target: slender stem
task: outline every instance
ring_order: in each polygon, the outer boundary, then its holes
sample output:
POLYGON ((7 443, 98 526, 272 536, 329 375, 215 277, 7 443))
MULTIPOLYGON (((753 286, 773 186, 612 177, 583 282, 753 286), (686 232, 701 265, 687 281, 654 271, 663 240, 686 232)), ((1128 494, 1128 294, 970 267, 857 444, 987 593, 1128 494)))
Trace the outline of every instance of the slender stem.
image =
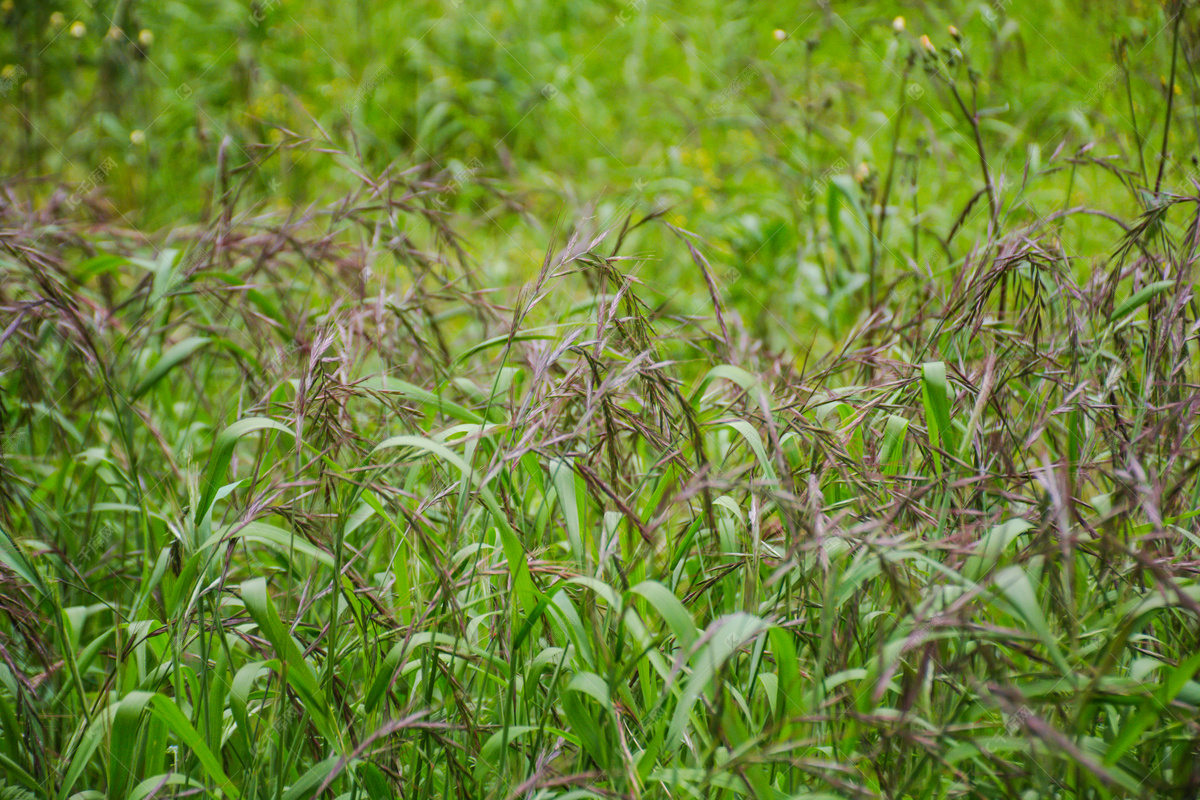
POLYGON ((1167 151, 1173 104, 1177 62, 1179 29, 1182 17, 1182 8, 1177 3, 1175 11, 1170 77, 1167 88, 1167 104, 1160 158, 1160 163, 1155 186, 1155 194, 1159 194, 1167 157, 1167 151))
POLYGON ((919 227, 920 211, 919 198, 918 169, 919 147, 918 150, 910 156, 911 164, 910 184, 912 192, 913 215, 912 222, 912 256, 914 264, 919 264, 920 260, 919 249, 919 227))
POLYGON ((879 245, 882 241, 882 236, 887 214, 887 206, 892 186, 907 103, 907 80, 913 65, 912 59, 910 59, 901 78, 899 94, 899 108, 896 114, 889 165, 879 200, 879 210, 876 220, 875 232, 870 239, 869 298, 869 307, 873 310, 876 304, 876 291, 879 254, 879 245))
POLYGON ((991 216, 991 225, 994 226, 998 218, 998 210, 995 189, 990 173, 981 134, 977 112, 973 112, 968 109, 959 92, 955 81, 949 80, 948 82, 953 95, 966 119, 971 124, 981 168, 985 182, 991 216))
POLYGON ((1118 66, 1123 72, 1127 97, 1130 113, 1130 118, 1133 126, 1139 161, 1140 171, 1144 182, 1148 182, 1143 149, 1143 138, 1139 131, 1135 108, 1133 100, 1129 71, 1124 59, 1119 57, 1118 66))

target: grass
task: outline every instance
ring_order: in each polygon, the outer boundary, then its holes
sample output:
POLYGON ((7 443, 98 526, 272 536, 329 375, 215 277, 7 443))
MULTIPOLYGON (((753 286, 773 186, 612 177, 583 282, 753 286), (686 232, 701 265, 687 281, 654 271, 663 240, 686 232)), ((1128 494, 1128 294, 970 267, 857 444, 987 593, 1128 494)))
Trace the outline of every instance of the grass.
MULTIPOLYGON (((358 25, 330 31, 328 49, 357 66, 373 46, 389 60, 346 100, 298 103, 286 124, 201 140, 174 128, 135 147, 78 131, 57 154, 32 137, 0 204, 0 796, 7 798, 825 798, 1195 798, 1200 788, 1196 312, 1191 289, 1200 207, 1185 155, 1194 145, 1193 14, 1181 6, 1125 11, 1103 21, 1068 4, 1046 10, 963 4, 924 11, 920 25, 958 25, 925 47, 913 11, 902 28, 881 5, 823 13, 767 45, 750 16, 701 4, 671 26, 653 9, 579 4, 580 22, 539 4, 511 20, 487 4, 464 29, 443 16, 401 56, 383 21, 432 11, 356 7, 358 25), (1097 30, 1111 35, 1122 70, 1099 69, 1085 92, 1065 86, 1059 58, 1033 38, 1091 34, 1082 52, 1098 53, 1097 30), (729 81, 717 90, 695 50, 662 48, 690 27, 729 42, 729 81), (586 163, 580 129, 626 132, 629 150, 586 163), (611 36, 597 65, 542 81, 578 45, 611 36), (64 187, 72 155, 90 145, 105 174, 64 187), (290 186, 262 193, 274 168, 290 186), (689 146, 695 106, 706 111, 689 146)), ((245 110, 271 80, 321 75, 295 43, 333 10, 217 7, 207 18, 128 4, 130 31, 156 13, 163 74, 197 56, 162 32, 240 24, 259 38, 236 56, 248 76, 189 83, 188 108, 245 110)), ((95 113, 89 124, 114 130, 164 92, 112 45, 73 36, 69 14, 58 25, 80 53, 46 50, 8 113, 65 132, 63 110, 108 68, 138 102, 95 113)), ((37 9, 8 8, 18 50, 49 36, 37 9)))

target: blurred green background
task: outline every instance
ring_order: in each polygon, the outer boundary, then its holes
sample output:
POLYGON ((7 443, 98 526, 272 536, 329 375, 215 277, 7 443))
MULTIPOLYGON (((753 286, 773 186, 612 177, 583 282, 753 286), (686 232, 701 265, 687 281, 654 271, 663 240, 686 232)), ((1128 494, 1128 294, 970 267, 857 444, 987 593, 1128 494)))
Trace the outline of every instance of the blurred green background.
MULTIPOLYGON (((955 273, 989 220, 983 198, 963 212, 983 184, 972 130, 945 82, 926 74, 920 36, 939 50, 966 104, 978 103, 981 135, 1006 223, 1079 204, 1128 216, 1141 210, 1130 177, 1090 160, 1119 156, 1123 163, 1144 163, 1148 185, 1155 181, 1172 38, 1163 4, 1058 2, 823 3, 487 2, 330 3, 269 2, 147 3, 131 0, 61 3, 5 1, 3 159, 29 200, 79 202, 80 212, 122 221, 160 242, 176 227, 207 223, 219 192, 236 190, 238 213, 278 212, 336 198, 391 165, 453 184, 432 200, 459 214, 469 251, 486 285, 516 285, 533 276, 556 231, 595 230, 658 208, 675 225, 695 233, 733 310, 750 331, 783 348, 796 341, 771 318, 840 331, 860 314, 870 245, 866 222, 892 173, 880 251, 881 286, 955 273), (216 180, 221 162, 237 177, 233 190, 216 180)), ((683 314, 698 310, 704 285, 685 247, 665 245, 662 225, 639 228, 624 251, 653 257, 633 268, 652 297, 683 314)), ((1188 188, 1195 140, 1197 86, 1189 20, 1184 26, 1174 111, 1177 117, 1164 185, 1188 188)), ((1063 224, 1074 253, 1088 253, 1111 243, 1112 224, 1092 215, 1063 224)))

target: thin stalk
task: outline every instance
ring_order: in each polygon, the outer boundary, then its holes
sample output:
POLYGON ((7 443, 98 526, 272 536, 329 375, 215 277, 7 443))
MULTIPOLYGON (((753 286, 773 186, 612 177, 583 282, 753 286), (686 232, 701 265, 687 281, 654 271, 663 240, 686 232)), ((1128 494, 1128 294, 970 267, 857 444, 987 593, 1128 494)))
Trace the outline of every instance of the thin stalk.
POLYGON ((914 264, 920 264, 919 227, 920 210, 919 197, 918 170, 918 153, 914 152, 910 157, 911 163, 910 185, 912 193, 913 215, 911 228, 912 232, 912 256, 914 264))
POLYGON ((869 308, 874 310, 876 303, 877 278, 879 255, 879 249, 886 220, 888 199, 891 191, 898 156, 900 139, 907 106, 907 80, 915 60, 910 55, 900 82, 899 95, 899 108, 896 114, 888 169, 879 200, 879 209, 876 220, 875 231, 870 238, 869 291, 869 308))
POLYGON ((1178 50, 1179 29, 1182 18, 1181 7, 1177 5, 1175 11, 1170 76, 1167 87, 1167 104, 1160 158, 1160 162, 1155 185, 1155 195, 1159 193, 1167 159, 1167 151, 1172 114, 1178 50))
POLYGON ((1140 133, 1133 99, 1128 67, 1123 58, 1118 55, 1118 65, 1122 70, 1126 91, 1127 101, 1129 108, 1131 121, 1134 131, 1140 170, 1143 182, 1148 182, 1143 147, 1143 138, 1140 133))
POLYGON ((994 227, 998 218, 998 210, 995 189, 987 162, 986 153, 982 139, 977 110, 977 99, 973 94, 973 111, 968 109, 957 88, 956 81, 948 80, 949 87, 962 113, 971 125, 982 172, 984 177, 990 212, 990 227, 994 227))

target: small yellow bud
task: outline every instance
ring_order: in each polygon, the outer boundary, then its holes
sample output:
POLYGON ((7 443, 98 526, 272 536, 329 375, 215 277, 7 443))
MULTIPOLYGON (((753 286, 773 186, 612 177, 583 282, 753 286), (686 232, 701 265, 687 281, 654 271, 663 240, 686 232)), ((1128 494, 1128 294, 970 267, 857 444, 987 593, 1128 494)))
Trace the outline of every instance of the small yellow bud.
POLYGON ((133 130, 130 134, 130 142, 134 145, 139 145, 145 142, 145 133, 141 130, 133 130))
POLYGON ((65 18, 62 12, 57 11, 50 14, 49 23, 53 28, 61 28, 65 22, 65 18))
POLYGON ((856 169, 854 177, 856 182, 860 184, 867 180, 870 174, 870 166, 864 161, 860 163, 856 169))
POLYGON ((112 41, 116 41, 121 37, 122 33, 119 27, 113 25, 107 30, 105 38, 112 41))
POLYGON ((904 16, 896 16, 892 22, 892 27, 895 33, 902 33, 906 28, 906 22, 904 16))
POLYGON ((0 11, 7 13, 12 11, 14 7, 14 0, 3 0, 0 3, 0 11))
POLYGON ((148 47, 153 43, 154 37, 153 33, 147 29, 142 29, 138 35, 138 40, 144 47, 148 47))
POLYGON ((959 30, 953 25, 949 25, 947 28, 948 33, 956 42, 961 40, 961 34, 959 30))
POLYGON ((79 39, 86 35, 87 31, 86 25, 80 21, 74 21, 69 28, 69 32, 72 37, 79 39))
POLYGON ((776 29, 773 34, 776 41, 783 42, 787 38, 787 34, 784 30, 780 29, 776 29))
POLYGON ((919 40, 920 45, 925 51, 927 53, 932 55, 937 53, 937 49, 933 44, 927 35, 922 35, 919 40))

